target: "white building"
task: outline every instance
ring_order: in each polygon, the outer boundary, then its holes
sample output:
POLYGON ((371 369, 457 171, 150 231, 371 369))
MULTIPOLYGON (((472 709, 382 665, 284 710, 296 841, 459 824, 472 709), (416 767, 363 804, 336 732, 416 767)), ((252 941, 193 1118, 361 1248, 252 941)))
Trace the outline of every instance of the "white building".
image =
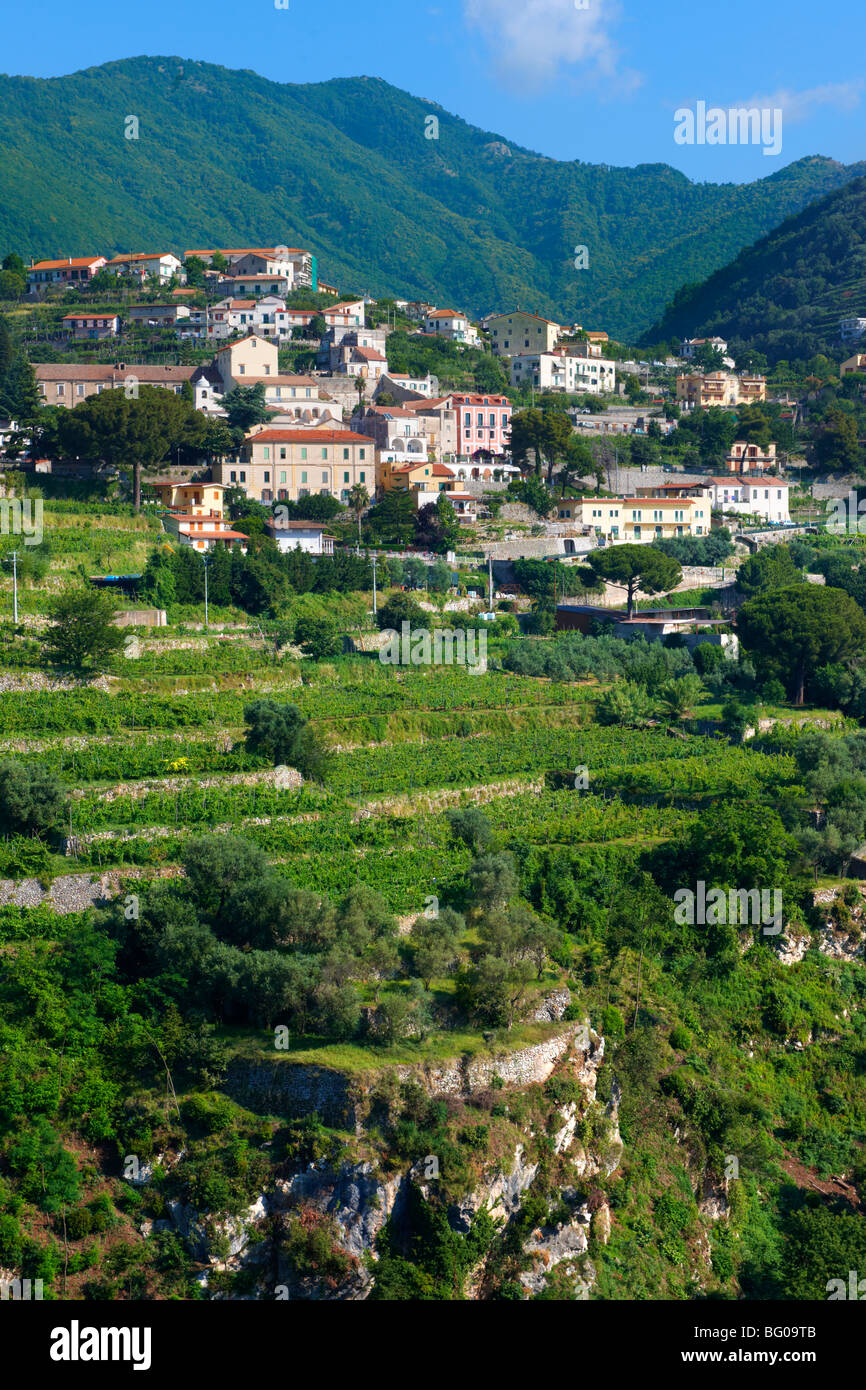
POLYGON ((692 360, 697 350, 706 345, 716 349, 724 356, 728 349, 728 343, 718 336, 709 338, 683 339, 681 346, 681 357, 687 360, 692 360))
POLYGON ((859 339, 866 331, 866 318, 858 317, 844 318, 840 323, 840 336, 843 341, 849 341, 859 339))
POLYGON ((274 519, 266 522, 266 529, 283 553, 299 548, 303 551, 312 555, 334 555, 334 536, 326 532, 324 525, 309 520, 287 520, 280 516, 281 508, 276 506, 274 519))
POLYGON ((477 329, 471 325, 466 315, 456 311, 441 311, 437 310, 427 314, 424 320, 424 332, 432 334, 436 334, 452 341, 463 343, 470 346, 480 346, 480 339, 477 329))
POLYGON ((166 283, 176 276, 182 284, 185 280, 180 260, 171 253, 135 253, 114 257, 106 263, 105 268, 109 272, 138 280, 142 285, 147 279, 155 280, 161 285, 166 283))
POLYGON ((712 488, 712 506, 714 511, 741 516, 759 517, 773 523, 789 523, 791 519, 788 505, 789 483, 775 478, 752 478, 730 476, 709 478, 706 483, 712 488))
POLYGON ((409 373, 400 373, 388 371, 381 377, 376 394, 390 391, 394 393, 397 399, 401 399, 404 392, 411 392, 430 400, 438 391, 438 380, 428 372, 425 376, 415 376, 409 373))
POLYGON ((616 384, 616 363, 608 359, 579 356, 563 352, 520 353, 510 358, 511 383, 516 387, 530 386, 540 390, 549 390, 577 393, 600 394, 614 392, 616 384))

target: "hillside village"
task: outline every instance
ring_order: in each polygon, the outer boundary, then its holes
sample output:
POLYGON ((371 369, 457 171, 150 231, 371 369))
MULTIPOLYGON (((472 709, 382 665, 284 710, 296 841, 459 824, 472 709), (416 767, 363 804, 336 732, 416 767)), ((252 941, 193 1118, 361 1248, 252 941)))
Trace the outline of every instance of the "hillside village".
POLYGON ((642 345, 508 304, 484 315, 322 282, 315 251, 280 245, 2 260, 0 312, 0 932, 6 1047, 1 1074, 0 1173, 0 1286, 68 1302, 456 1301, 730 1302, 815 1299, 862 1260, 866 903, 866 568, 863 549, 866 318, 840 321, 837 355, 772 362, 713 333, 642 345))
MULTIPOLYGON (((742 523, 790 524, 788 479, 772 443, 731 439, 715 473, 610 494, 603 501, 564 495, 580 482, 566 456, 569 444, 669 440, 680 413, 759 406, 768 400, 766 376, 737 370, 723 339, 684 340, 676 357, 641 363, 604 355, 608 334, 556 323, 524 310, 489 314, 474 325, 465 314, 428 303, 346 297, 318 279, 317 257, 309 250, 281 247, 186 251, 182 258, 167 252, 36 260, 26 267, 21 328, 53 311, 32 366, 41 405, 70 410, 112 388, 130 396, 142 387, 161 387, 181 397, 214 426, 227 421, 226 404, 255 392, 254 422, 217 454, 203 449, 177 480, 219 483, 264 506, 323 495, 347 505, 354 490, 364 489, 371 503, 394 491, 406 492, 418 512, 444 494, 467 524, 485 515, 484 490, 519 482, 527 464, 527 446, 512 447, 512 416, 527 401, 554 407, 560 398, 574 433, 547 468, 549 482, 564 481, 551 554, 583 552, 587 536, 611 544, 709 535, 712 515, 742 523), (416 352, 436 341, 482 352, 501 391, 446 390, 432 371, 403 372, 388 366, 388 342, 399 329, 416 352), (115 311, 63 312, 69 293, 102 301, 115 297, 115 311), (301 342, 310 364, 302 371, 286 370, 286 356, 301 342), (300 308, 289 301, 306 291, 316 302, 300 308), (61 350, 52 362, 46 350, 51 341, 61 350), (105 345, 95 358, 90 345, 105 345)), ((0 424, 9 462, 31 473, 86 477, 103 463, 43 456, 48 438, 28 435, 25 423, 9 418, 0 424)), ((198 536, 181 520, 167 524, 180 541, 203 551, 214 545, 244 543, 224 524, 198 536)), ((637 459, 652 459, 652 448, 633 451, 637 459)), ((850 339, 853 319, 842 328, 850 339)))

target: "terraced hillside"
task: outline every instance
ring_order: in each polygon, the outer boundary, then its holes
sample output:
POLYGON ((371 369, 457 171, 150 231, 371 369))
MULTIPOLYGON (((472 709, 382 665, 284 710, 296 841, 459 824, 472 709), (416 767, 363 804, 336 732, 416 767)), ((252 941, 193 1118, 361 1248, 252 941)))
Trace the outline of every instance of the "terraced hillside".
MULTIPOLYGON (((444 667, 393 668, 364 653, 313 662, 278 640, 275 626, 233 610, 173 610, 171 627, 144 630, 97 675, 77 678, 47 663, 41 645, 49 598, 103 540, 72 505, 48 528, 49 562, 22 579, 20 624, 0 629, 0 770, 11 761, 21 782, 47 768, 63 789, 63 817, 50 834, 8 834, 0 843, 0 1117, 0 1263, 73 1298, 334 1297, 389 1299, 812 1297, 830 1276, 827 1251, 856 1269, 864 1241, 859 1210, 866 1112, 856 1078, 864 1047, 863 894, 827 839, 820 862, 802 826, 803 808, 845 801, 812 775, 811 732, 791 727, 745 745, 672 714, 633 727, 601 722, 611 678, 520 677, 495 653, 485 674, 444 667), (782 885, 784 932, 674 921, 673 890, 695 882, 782 885), (258 698, 295 706, 329 756, 320 782, 247 747, 245 711, 258 698), (49 1190, 37 1180, 41 1153, 53 1155, 49 1190)), ((148 525, 117 513, 110 528, 113 568, 129 573, 147 558, 148 525)), ((833 758, 858 755, 860 733, 836 715, 833 758)))

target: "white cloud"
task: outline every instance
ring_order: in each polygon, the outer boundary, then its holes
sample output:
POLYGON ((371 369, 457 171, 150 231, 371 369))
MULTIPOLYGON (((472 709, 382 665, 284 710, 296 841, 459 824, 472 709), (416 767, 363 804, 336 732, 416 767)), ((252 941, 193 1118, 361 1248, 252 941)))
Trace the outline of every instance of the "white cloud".
POLYGON ((588 8, 578 8, 574 0, 463 0, 466 22, 482 33, 503 75, 509 78, 521 77, 528 86, 537 86, 558 76, 560 72, 576 66, 587 67, 597 76, 615 84, 618 92, 637 86, 640 80, 638 73, 620 68, 620 53, 610 35, 620 16, 620 0, 588 0, 588 8))
POLYGON ((864 87, 864 81, 859 79, 846 82, 827 84, 799 92, 788 89, 781 89, 769 95, 755 96, 746 101, 731 103, 735 106, 782 109, 787 124, 808 120, 820 106, 830 106, 840 111, 852 111, 859 105, 864 87))

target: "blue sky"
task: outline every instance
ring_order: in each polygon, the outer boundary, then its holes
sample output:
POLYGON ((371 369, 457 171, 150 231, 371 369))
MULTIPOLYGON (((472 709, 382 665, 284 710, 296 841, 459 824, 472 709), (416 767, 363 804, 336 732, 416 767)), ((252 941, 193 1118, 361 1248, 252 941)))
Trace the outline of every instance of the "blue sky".
POLYGON ((4 15, 4 66, 8 72, 52 76, 147 52, 252 69, 276 81, 305 82, 364 74, 378 77, 437 103, 474 124, 551 157, 606 164, 669 163, 697 181, 744 181, 764 176, 805 155, 822 154, 848 164, 866 158, 866 83, 863 60, 866 19, 863 0, 832 0, 824 6, 802 0, 573 0, 331 0, 288 0, 288 9, 276 9, 275 0, 210 0, 206 7, 172 0, 148 0, 140 6, 93 0, 84 11, 65 0, 42 0, 36 21, 26 5, 4 15), (782 150, 778 157, 765 156, 760 145, 682 145, 674 142, 675 112, 703 101, 710 107, 757 106, 783 110, 782 150))

